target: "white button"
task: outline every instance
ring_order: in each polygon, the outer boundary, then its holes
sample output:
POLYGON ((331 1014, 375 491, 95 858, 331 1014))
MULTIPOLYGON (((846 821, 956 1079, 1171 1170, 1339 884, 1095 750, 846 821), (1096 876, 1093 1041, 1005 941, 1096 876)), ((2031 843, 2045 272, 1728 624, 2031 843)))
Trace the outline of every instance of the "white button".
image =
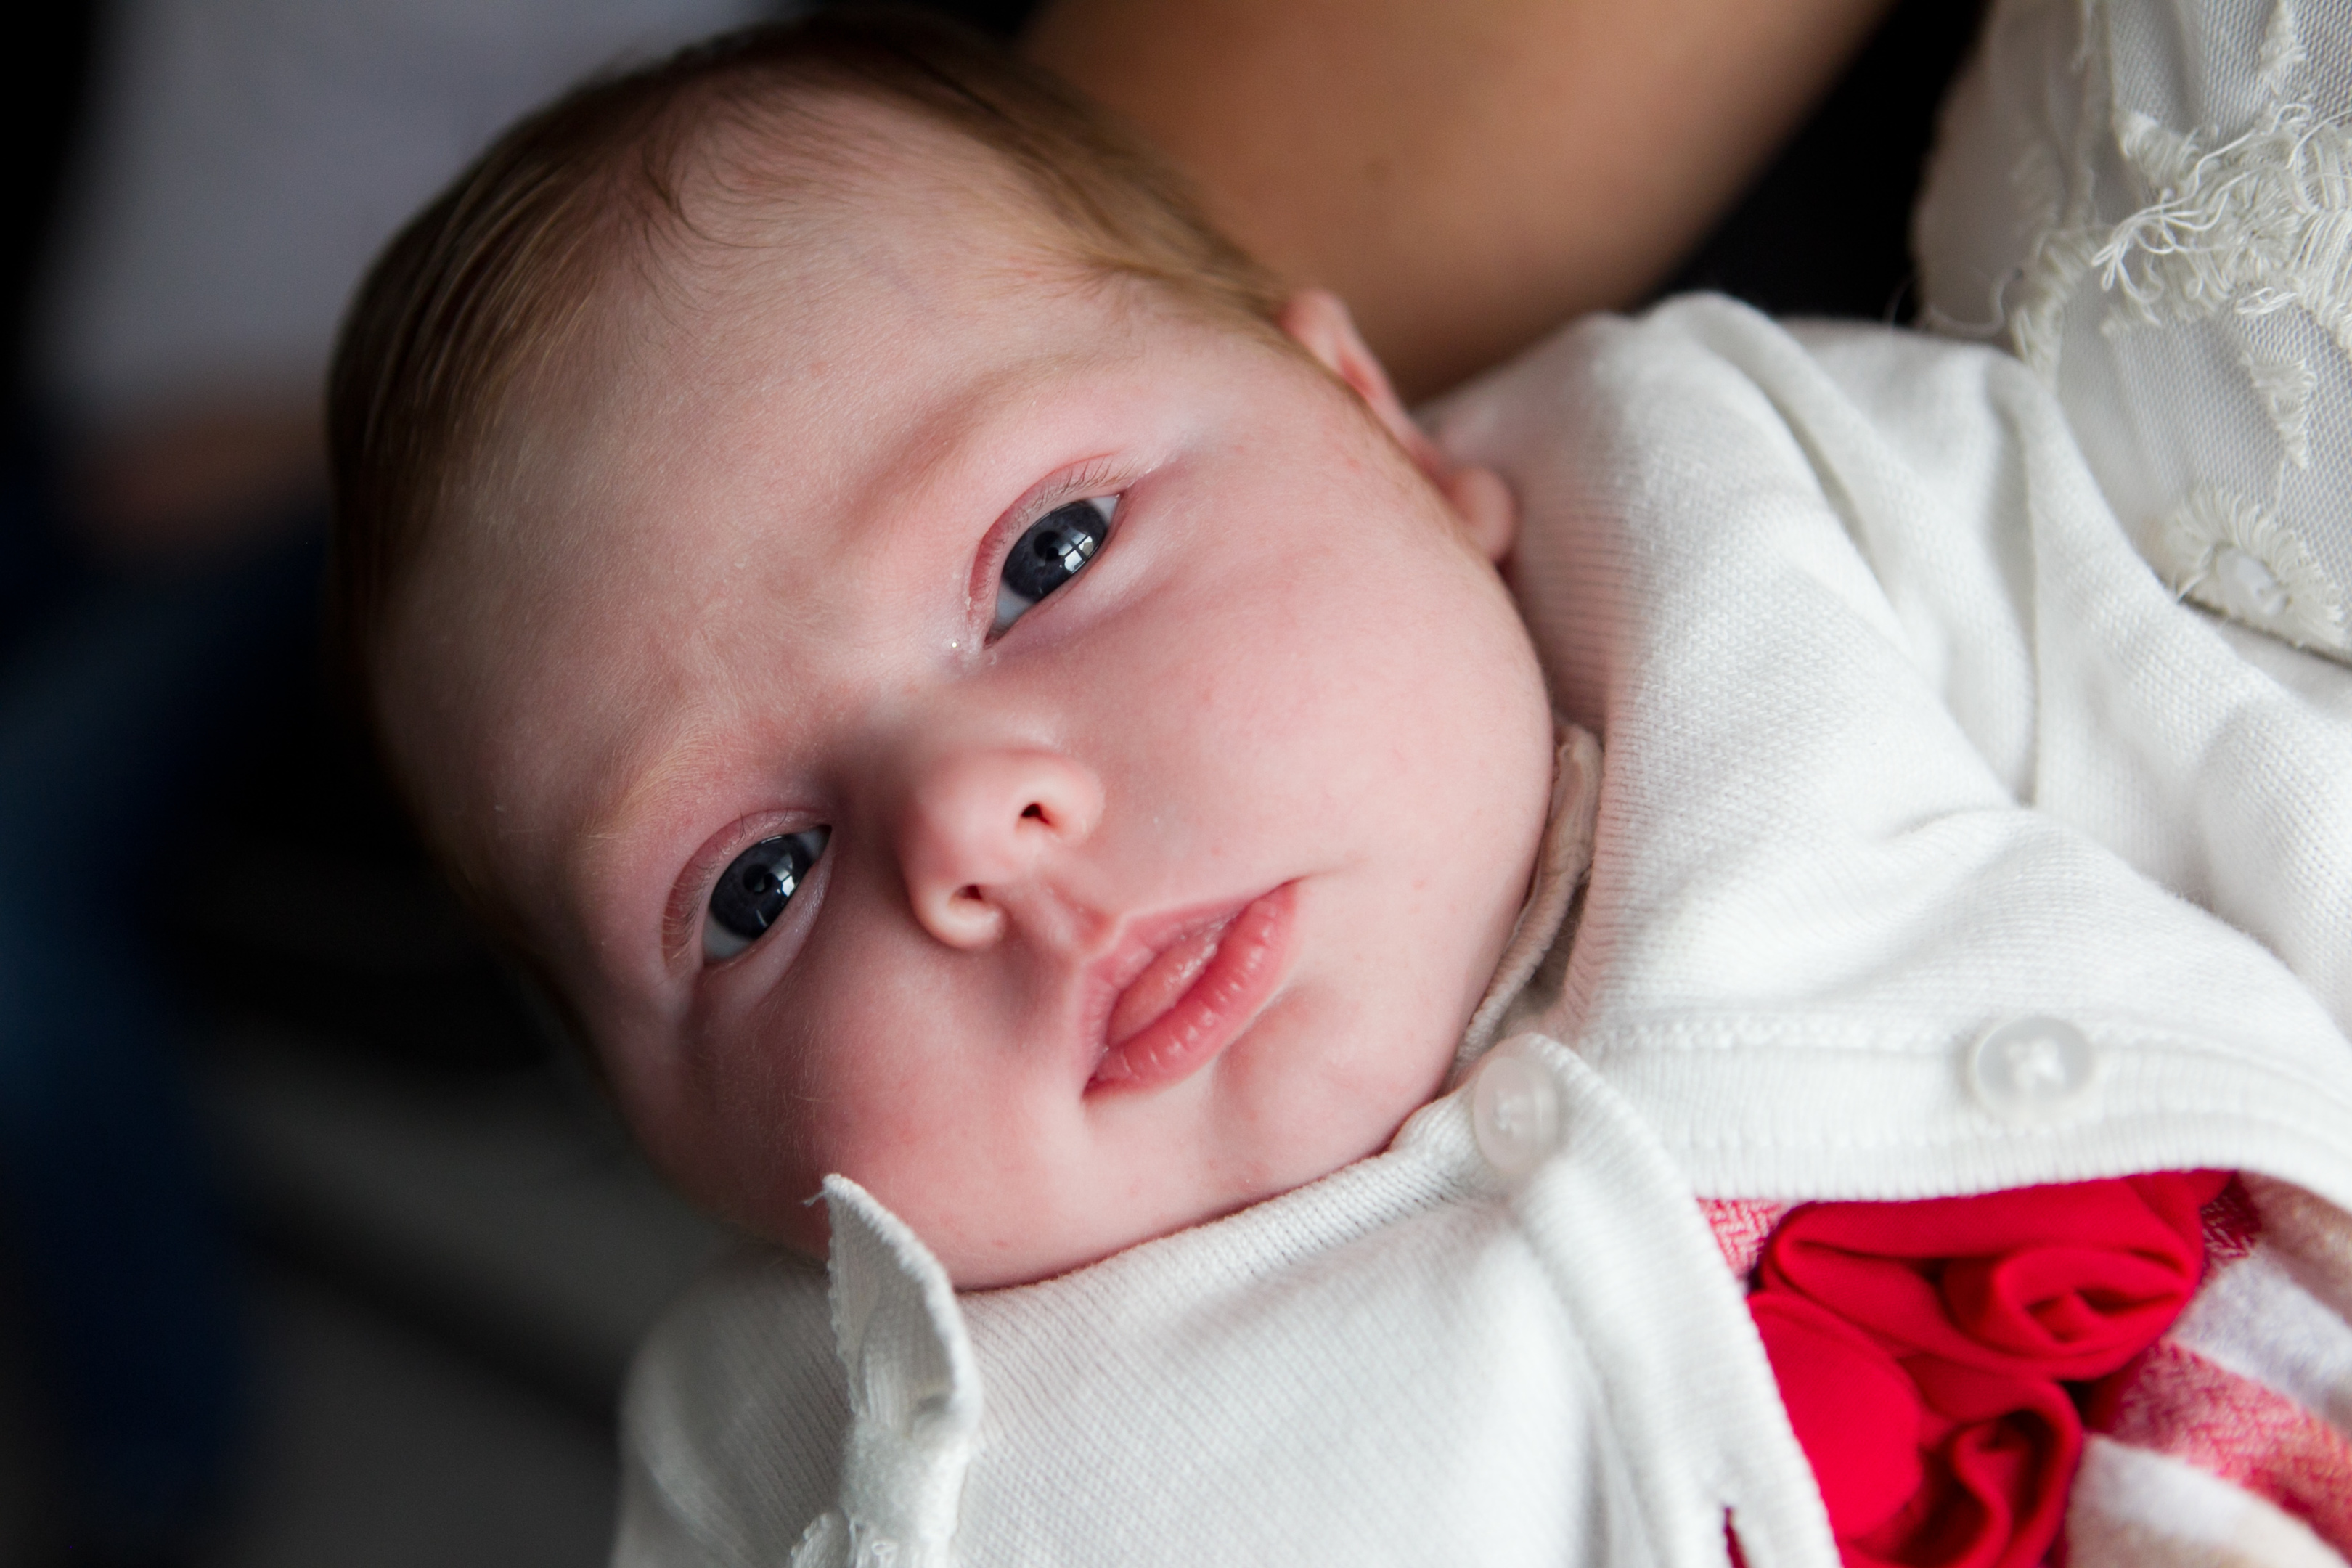
POLYGON ((2252 553, 2227 544, 2214 552, 2209 574, 2224 608, 2234 617, 2258 626, 2269 626, 2287 606, 2290 594, 2267 564, 2252 553))
POLYGON ((1559 1146, 1560 1117, 1558 1091, 1549 1073, 1540 1064, 1499 1047, 1480 1066, 1472 1087, 1471 1109, 1474 1135, 1481 1152, 1501 1174, 1516 1178, 1532 1170, 1559 1146))
POLYGON ((2049 1122, 2067 1119, 2084 1110, 2095 1092, 2099 1065, 2097 1051, 2079 1029, 2062 1020, 2047 1017, 2029 1017, 2006 1023, 1989 1031, 1973 1046, 1967 1067, 1971 1089, 1982 1104, 1998 1116, 2016 1123, 2049 1122))

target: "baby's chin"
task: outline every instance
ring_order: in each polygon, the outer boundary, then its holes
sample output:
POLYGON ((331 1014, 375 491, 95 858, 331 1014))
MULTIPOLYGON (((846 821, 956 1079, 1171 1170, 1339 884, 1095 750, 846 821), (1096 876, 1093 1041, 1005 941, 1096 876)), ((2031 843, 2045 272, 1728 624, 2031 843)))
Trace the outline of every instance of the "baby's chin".
MULTIPOLYGON (((1078 1270, 1135 1247, 1241 1212, 1304 1183, 1239 1194, 1193 1194, 1189 1202, 1156 1205, 1151 1212, 1097 1210, 1076 1215, 1066 1209, 1043 1225, 1026 1215, 977 1214, 909 1196, 893 1203, 887 1180, 873 1175, 860 1184, 914 1231, 959 1290, 987 1290, 1034 1284, 1078 1270)), ((828 1261, 829 1235, 824 1201, 820 1197, 804 1204, 792 1203, 789 1215, 766 1215, 746 1228, 817 1266, 828 1261)))
MULTIPOLYGON (((1166 1194, 1150 1206, 1074 1209, 1068 1205, 1043 1221, 1028 1212, 979 1213, 931 1200, 929 1192, 917 1192, 894 1204, 883 1177, 859 1184, 915 1232, 960 1291, 1000 1289, 1039 1283, 1093 1266, 1134 1248, 1221 1221, 1310 1184, 1385 1148, 1386 1135, 1374 1147, 1359 1150, 1323 1166, 1262 1173, 1252 1184, 1166 1194)), ((785 1226, 770 1229, 771 1239, 812 1261, 825 1262, 830 1241, 822 1199, 797 1210, 785 1226)), ((1071 1185, 1098 1195, 1109 1184, 1108 1177, 1097 1184, 1074 1178, 1071 1185)))
MULTIPOLYGON (((1263 1199, 1250 1199, 1173 1219, 1088 1226, 1083 1235, 1049 1237, 1034 1234, 982 1235, 959 1226, 947 1228, 902 1214, 960 1291, 991 1290, 1035 1284, 1085 1268, 1135 1247, 1223 1217, 1263 1199)), ((822 1262, 827 1256, 826 1228, 821 1218, 812 1230, 799 1230, 781 1241, 787 1249, 822 1262)))

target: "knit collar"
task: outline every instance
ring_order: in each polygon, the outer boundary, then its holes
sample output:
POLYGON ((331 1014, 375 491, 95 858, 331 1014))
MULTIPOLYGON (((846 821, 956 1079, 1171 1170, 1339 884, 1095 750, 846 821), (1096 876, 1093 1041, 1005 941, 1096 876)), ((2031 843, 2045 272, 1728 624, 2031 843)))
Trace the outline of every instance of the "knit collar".
POLYGON ((1457 1048, 1451 1081, 1457 1082, 1510 1024, 1523 1023, 1547 1011, 1559 994, 1572 931, 1570 912, 1591 866, 1601 763, 1600 742, 1588 731, 1563 720, 1555 720, 1558 739, 1549 816, 1533 880, 1502 957, 1457 1048))

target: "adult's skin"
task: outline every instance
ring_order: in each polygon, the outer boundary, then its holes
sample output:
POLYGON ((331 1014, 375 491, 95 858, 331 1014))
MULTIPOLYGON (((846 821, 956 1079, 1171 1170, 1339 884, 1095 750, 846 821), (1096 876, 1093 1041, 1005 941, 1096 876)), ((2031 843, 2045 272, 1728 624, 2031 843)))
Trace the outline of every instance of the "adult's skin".
POLYGON ((1194 175, 1229 231, 1285 276, 1340 293, 1407 397, 1431 394, 1503 357, 1575 312, 1635 302, 1662 279, 1801 121, 1885 12, 1888 0, 1045 0, 1023 39, 1028 53, 1133 121, 1194 175))

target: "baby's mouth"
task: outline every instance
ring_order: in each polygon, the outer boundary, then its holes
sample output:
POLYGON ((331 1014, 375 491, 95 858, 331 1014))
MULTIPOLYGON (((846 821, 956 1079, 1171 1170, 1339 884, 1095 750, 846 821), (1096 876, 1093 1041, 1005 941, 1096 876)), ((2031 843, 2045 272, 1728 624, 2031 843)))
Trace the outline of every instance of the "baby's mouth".
POLYGON ((1218 952, 1220 942, 1241 912, 1237 910, 1201 930, 1181 937, 1164 950, 1119 994, 1105 1028, 1107 1045, 1117 1048, 1162 1016, 1181 997, 1218 952))
POLYGON ((1287 970, 1295 900, 1293 885, 1285 884, 1244 905, 1184 931, 1159 952, 1118 991, 1104 1027, 1105 1050, 1094 1069, 1088 1088, 1158 1086, 1187 1076, 1221 1052, 1245 1030, 1287 970))

